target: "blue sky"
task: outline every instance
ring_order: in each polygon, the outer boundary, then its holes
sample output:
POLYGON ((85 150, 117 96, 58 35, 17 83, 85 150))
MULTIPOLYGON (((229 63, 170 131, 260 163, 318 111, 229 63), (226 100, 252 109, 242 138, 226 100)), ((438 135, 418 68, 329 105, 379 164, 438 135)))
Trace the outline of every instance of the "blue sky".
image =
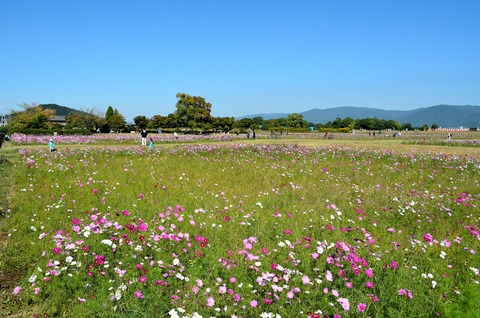
POLYGON ((175 111, 176 94, 180 92, 203 97, 212 104, 212 116, 236 116, 277 112, 288 113, 342 106, 370 107, 397 110, 405 110, 442 104, 467 105, 480 105, 480 1, 407 0, 397 1, 342 0, 334 1, 231 0, 213 1, 131 1, 115 0, 43 1, 0 0, 0 113, 6 113, 24 103, 53 103, 83 110, 93 109, 103 115, 110 104, 131 121, 136 115, 167 115, 175 111))

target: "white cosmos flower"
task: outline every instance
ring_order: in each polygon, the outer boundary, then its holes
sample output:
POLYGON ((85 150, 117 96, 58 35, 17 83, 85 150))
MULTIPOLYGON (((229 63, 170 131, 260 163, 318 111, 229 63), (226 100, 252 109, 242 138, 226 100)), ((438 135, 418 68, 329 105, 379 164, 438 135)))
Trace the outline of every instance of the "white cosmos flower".
POLYGON ((101 243, 106 245, 111 246, 113 242, 109 239, 105 239, 101 241, 101 243))

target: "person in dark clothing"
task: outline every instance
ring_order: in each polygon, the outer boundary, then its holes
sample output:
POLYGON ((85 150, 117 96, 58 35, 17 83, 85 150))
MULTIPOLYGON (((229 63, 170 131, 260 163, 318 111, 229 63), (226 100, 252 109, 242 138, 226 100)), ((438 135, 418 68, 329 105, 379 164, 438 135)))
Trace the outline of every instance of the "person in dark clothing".
POLYGON ((147 138, 148 134, 145 129, 143 131, 142 129, 141 136, 142 146, 146 146, 147 144, 147 138))

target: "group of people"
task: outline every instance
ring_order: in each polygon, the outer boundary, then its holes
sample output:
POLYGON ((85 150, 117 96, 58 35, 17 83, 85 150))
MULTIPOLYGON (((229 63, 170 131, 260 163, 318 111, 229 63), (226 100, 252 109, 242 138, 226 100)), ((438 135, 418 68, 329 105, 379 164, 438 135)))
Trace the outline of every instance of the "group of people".
MULTIPOLYGON (((146 130, 145 129, 141 131, 141 138, 142 146, 146 146, 147 144, 147 138, 148 134, 146 130)), ((152 150, 154 145, 154 143, 153 138, 150 138, 149 149, 150 150, 152 150)))

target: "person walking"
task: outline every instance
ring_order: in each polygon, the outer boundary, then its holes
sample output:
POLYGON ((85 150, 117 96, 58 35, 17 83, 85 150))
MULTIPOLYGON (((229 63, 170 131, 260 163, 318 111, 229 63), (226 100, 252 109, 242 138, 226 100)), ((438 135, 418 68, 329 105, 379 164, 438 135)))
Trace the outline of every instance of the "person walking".
POLYGON ((52 152, 56 151, 54 141, 53 143, 53 139, 50 139, 49 142, 49 146, 50 152, 52 152))
POLYGON ((141 138, 142 146, 146 146, 147 144, 147 138, 148 134, 144 128, 141 133, 141 138))

